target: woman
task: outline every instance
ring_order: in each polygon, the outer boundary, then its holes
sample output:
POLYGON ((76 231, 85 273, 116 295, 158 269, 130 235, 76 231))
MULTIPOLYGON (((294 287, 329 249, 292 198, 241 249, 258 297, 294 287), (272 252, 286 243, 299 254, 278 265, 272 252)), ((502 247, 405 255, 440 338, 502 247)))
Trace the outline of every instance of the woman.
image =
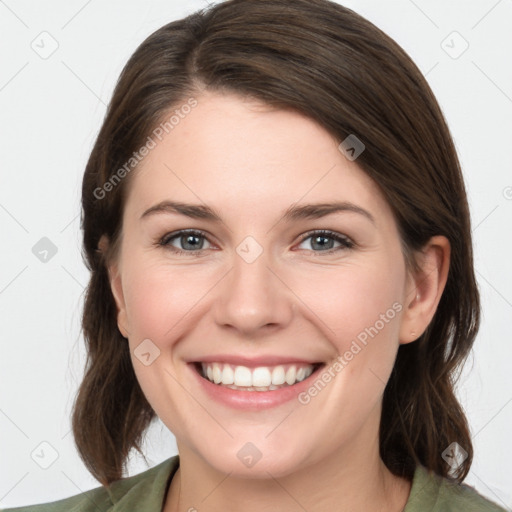
POLYGON ((55 503, 15 510, 141 510, 166 512, 238 510, 493 511, 503 510, 461 483, 470 469, 473 449, 465 415, 454 394, 453 378, 469 352, 479 327, 479 296, 474 276, 470 222, 465 188, 453 142, 437 102, 421 73, 399 46, 376 27, 348 9, 326 0, 230 0, 163 27, 142 43, 123 70, 85 172, 82 195, 84 246, 91 275, 82 322, 88 351, 87 370, 74 405, 73 432, 81 458, 102 487, 55 503), (132 478, 121 479, 129 450, 139 447, 146 428, 158 416, 176 437, 179 454, 132 478))

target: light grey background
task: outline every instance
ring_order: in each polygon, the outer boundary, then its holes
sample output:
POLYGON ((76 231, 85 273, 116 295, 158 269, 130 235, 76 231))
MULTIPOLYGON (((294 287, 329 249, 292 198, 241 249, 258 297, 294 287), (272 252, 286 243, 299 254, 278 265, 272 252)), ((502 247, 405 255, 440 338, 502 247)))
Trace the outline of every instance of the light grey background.
MULTIPOLYGON (((0 454, 0 506, 6 507, 57 500, 99 485, 87 472, 74 447, 69 420, 71 404, 82 375, 84 351, 79 328, 84 287, 89 277, 80 257, 79 202, 82 173, 122 66, 144 38, 162 25, 206 6, 206 0, 182 1, 58 0, 43 2, 16 0, 0 0, 0 100, 1 116, 0 219, 2 247, 0 254, 0 454), (58 251, 53 255, 48 242, 38 242, 46 236, 58 251)), ((342 3, 369 19, 392 37, 408 52, 431 84, 451 129, 463 165, 472 215, 477 277, 482 297, 483 319, 473 356, 466 367, 458 394, 468 413, 475 447, 475 460, 467 482, 503 506, 512 507, 511 468, 512 381, 509 368, 511 359, 512 275, 510 268, 512 204, 512 31, 512 1, 368 0, 342 3)), ((159 420, 148 434, 145 451, 152 466, 177 453, 174 437, 159 420)), ((130 475, 148 469, 140 457, 131 458, 130 475)))

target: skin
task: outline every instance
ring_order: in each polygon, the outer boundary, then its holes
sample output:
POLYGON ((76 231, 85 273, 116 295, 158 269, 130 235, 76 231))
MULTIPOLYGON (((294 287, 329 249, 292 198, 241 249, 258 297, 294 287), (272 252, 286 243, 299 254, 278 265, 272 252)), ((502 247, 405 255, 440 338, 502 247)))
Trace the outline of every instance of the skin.
MULTIPOLYGON (((396 224, 390 208, 373 181, 338 149, 339 142, 311 119, 290 111, 273 110, 263 104, 234 95, 209 92, 196 97, 199 103, 148 155, 130 178, 119 251, 109 267, 112 289, 118 308, 118 327, 129 343, 137 379, 156 414, 176 437, 181 466, 170 484, 163 511, 271 511, 402 511, 410 492, 410 483, 391 474, 380 460, 378 438, 383 390, 391 372, 399 345, 415 341, 431 322, 446 282, 451 247, 444 236, 433 237, 420 255, 422 271, 414 275, 407 273, 396 224), (264 411, 240 411, 210 400, 204 393, 186 363, 207 354, 232 353, 249 355, 276 354, 332 363, 365 328, 373 325, 396 302, 403 307, 307 406, 295 400, 264 411), (375 225, 361 214, 345 211, 321 218, 283 222, 283 212, 293 204, 351 201, 374 215, 375 225), (165 212, 140 217, 147 209, 165 200, 208 205, 221 215, 222 223, 165 212), (326 239, 328 252, 315 242, 317 234, 302 241, 301 235, 316 229, 327 229, 346 236, 357 245, 350 249, 331 238, 326 239), (204 231, 206 237, 195 240, 201 254, 192 254, 185 237, 175 237, 166 248, 157 242, 167 234, 191 228, 204 231), (161 352, 150 366, 142 365, 133 352, 144 339, 150 339, 161 352), (249 265, 235 250, 248 235, 261 246, 263 253, 249 265), (261 451, 261 459, 250 468, 241 463, 236 453, 249 441, 261 451), (190 253, 174 254, 173 247, 190 253)), ((102 239, 100 246, 105 249, 109 240, 102 239)))

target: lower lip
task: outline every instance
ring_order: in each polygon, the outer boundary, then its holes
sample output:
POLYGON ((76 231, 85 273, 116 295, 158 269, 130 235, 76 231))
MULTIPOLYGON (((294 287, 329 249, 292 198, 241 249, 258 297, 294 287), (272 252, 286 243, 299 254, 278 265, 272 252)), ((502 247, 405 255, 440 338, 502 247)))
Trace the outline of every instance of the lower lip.
POLYGON ((274 390, 264 391, 244 391, 234 390, 225 386, 213 383, 199 374, 193 363, 189 363, 188 365, 204 390, 211 398, 232 408, 250 410, 256 410, 265 409, 277 406, 297 398, 300 393, 305 391, 311 384, 313 380, 324 367, 325 365, 320 366, 307 378, 293 385, 274 390))

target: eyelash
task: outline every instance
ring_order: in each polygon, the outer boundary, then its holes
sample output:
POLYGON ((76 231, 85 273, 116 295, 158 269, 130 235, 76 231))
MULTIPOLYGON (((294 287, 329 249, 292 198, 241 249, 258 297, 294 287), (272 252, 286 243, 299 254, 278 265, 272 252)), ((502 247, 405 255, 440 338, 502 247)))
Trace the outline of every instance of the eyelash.
MULTIPOLYGON (((342 245, 339 247, 323 251, 312 251, 317 257, 326 254, 331 254, 344 249, 352 249, 356 244, 347 237, 332 231, 326 230, 314 230, 303 235, 300 241, 300 243, 314 236, 322 236, 326 238, 331 238, 342 245)), ((205 233, 199 230, 182 230, 177 232, 164 235, 157 243, 157 245, 166 248, 179 255, 197 255, 206 249, 201 249, 189 251, 182 250, 169 245, 169 242, 185 234, 198 236, 209 240, 205 233)))

